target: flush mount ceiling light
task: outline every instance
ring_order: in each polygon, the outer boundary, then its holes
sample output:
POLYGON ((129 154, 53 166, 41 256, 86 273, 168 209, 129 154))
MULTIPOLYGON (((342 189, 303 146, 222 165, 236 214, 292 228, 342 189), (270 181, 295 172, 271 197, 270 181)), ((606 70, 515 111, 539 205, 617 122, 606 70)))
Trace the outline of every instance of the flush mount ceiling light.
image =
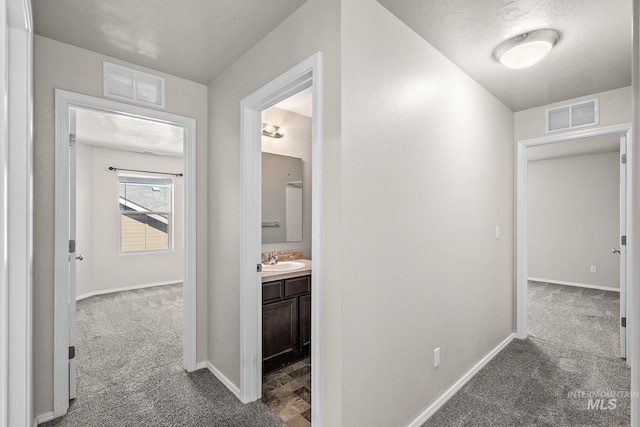
POLYGON ((262 123, 262 135, 274 138, 281 138, 284 136, 285 132, 284 128, 275 125, 264 123, 262 123))
POLYGON ((560 34, 556 31, 551 29, 541 29, 528 32, 517 36, 503 42, 494 49, 493 57, 505 66, 512 69, 522 69, 533 65, 543 59, 551 50, 556 44, 560 38, 560 34))

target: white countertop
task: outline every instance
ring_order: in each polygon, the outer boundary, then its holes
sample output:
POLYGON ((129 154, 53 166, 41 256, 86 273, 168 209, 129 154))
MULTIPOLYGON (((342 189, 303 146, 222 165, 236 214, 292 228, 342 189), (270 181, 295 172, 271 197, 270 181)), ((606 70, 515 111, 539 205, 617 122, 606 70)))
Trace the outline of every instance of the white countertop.
POLYGON ((262 271, 262 283, 273 281, 303 276, 310 275, 312 268, 312 261, 305 259, 297 259, 295 260, 289 260, 291 261, 304 262, 305 266, 299 269, 287 271, 273 271, 269 272, 265 271, 262 271))

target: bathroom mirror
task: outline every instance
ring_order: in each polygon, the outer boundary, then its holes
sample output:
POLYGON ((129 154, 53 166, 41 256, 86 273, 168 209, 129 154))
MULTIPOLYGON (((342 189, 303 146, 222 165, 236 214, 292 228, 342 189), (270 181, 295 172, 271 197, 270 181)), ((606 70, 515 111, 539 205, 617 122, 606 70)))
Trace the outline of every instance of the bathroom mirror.
POLYGON ((302 205, 303 177, 303 159, 263 152, 262 157, 262 243, 275 243, 298 242, 302 241, 302 219, 303 209, 302 205))

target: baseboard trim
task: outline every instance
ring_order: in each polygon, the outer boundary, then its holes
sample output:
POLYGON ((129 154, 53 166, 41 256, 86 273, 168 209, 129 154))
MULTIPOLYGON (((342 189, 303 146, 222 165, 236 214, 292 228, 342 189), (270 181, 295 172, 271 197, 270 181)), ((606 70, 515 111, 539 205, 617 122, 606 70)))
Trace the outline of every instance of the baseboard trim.
POLYGON ((620 292, 620 288, 615 288, 604 286, 584 284, 579 283, 562 281, 554 280, 539 278, 528 277, 528 280, 531 281, 543 282, 562 285, 587 288, 592 289, 609 291, 616 292, 620 292))
POLYGON ((492 350, 471 369, 422 413, 407 426, 410 427, 420 427, 425 422, 452 397, 470 380, 489 362, 515 338, 515 333, 512 333, 502 342, 492 350))
MULTIPOLYGON (((227 388, 241 401, 240 394, 240 389, 215 367, 208 361, 204 363, 207 369, 227 388)), ((198 364, 199 367, 202 364, 198 364)))
POLYGON ((55 418, 54 413, 53 411, 50 412, 38 415, 34 420, 34 422, 33 426, 36 427, 40 424, 54 419, 55 418))
POLYGON ((183 280, 171 280, 173 281, 160 282, 129 286, 125 287, 115 288, 110 289, 91 292, 76 296, 76 302, 90 297, 95 296, 125 291, 142 289, 152 287, 170 285, 176 284, 183 283, 183 280))
POLYGON ((207 362, 200 362, 196 364, 196 369, 194 370, 198 370, 207 368, 207 362))

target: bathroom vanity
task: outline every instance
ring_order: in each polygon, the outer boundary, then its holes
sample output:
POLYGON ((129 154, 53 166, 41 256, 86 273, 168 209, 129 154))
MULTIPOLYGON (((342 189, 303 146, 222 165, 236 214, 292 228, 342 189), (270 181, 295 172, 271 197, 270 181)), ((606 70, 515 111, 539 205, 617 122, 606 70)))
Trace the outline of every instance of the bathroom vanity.
POLYGON ((309 356, 311 343, 311 260, 298 260, 306 265, 294 271, 262 271, 262 313, 263 375, 309 356))

